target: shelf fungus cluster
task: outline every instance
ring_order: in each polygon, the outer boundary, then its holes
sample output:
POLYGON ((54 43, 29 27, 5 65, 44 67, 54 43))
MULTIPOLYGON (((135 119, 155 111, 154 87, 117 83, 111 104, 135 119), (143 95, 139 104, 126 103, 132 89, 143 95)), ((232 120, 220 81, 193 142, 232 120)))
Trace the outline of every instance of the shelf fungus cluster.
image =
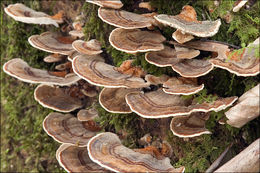
MULTIPOLYGON (((236 50, 223 43, 215 41, 204 40, 190 41, 195 37, 211 37, 217 33, 221 24, 220 19, 213 21, 198 21, 196 11, 189 5, 184 6, 180 14, 174 16, 153 13, 149 14, 137 14, 122 10, 123 4, 120 0, 85 0, 99 6, 98 13, 99 18, 105 22, 116 27, 110 34, 108 42, 116 49, 127 53, 134 54, 145 51, 145 61, 159 67, 171 67, 175 74, 170 76, 165 75, 154 76, 145 72, 142 68, 133 65, 133 60, 125 60, 119 68, 105 62, 101 43, 97 40, 93 39, 86 41, 76 39, 85 37, 82 31, 83 24, 78 21, 73 22, 73 30, 66 35, 52 32, 45 32, 39 35, 33 35, 28 40, 33 47, 53 54, 43 59, 48 63, 59 63, 53 71, 37 69, 30 66, 21 59, 15 58, 5 63, 3 67, 4 72, 24 82, 39 84, 34 93, 35 100, 45 107, 57 111, 49 114, 43 122, 43 127, 47 134, 57 141, 62 144, 55 154, 59 163, 67 172, 105 172, 109 171, 120 172, 184 172, 184 165, 176 169, 172 166, 168 157, 170 145, 166 142, 162 143, 160 152, 152 146, 141 149, 130 149, 124 146, 117 135, 109 132, 105 132, 94 120, 99 115, 95 107, 98 102, 108 112, 125 114, 135 112, 139 117, 157 119, 171 117, 170 129, 175 136, 182 137, 192 137, 212 133, 204 127, 212 111, 218 112, 225 109, 237 101, 237 96, 223 98, 219 97, 212 101, 197 102, 194 96, 186 98, 182 95, 193 95, 204 89, 204 84, 197 78, 208 73, 215 67, 222 68, 239 76, 256 76, 259 72, 259 39, 244 48, 236 50), (174 41, 169 41, 156 29, 163 24, 177 29, 173 34, 174 41), (202 57, 201 51, 218 54, 209 58, 202 57)), ((239 98, 235 106, 225 113, 228 119, 227 123, 236 127, 240 127, 253 118, 259 116, 259 110, 253 111, 259 104, 259 85, 239 98)), ((51 24, 57 26, 62 20, 61 14, 50 16, 44 13, 37 12, 21 4, 14 4, 5 8, 5 12, 16 20, 28 23, 51 24)))

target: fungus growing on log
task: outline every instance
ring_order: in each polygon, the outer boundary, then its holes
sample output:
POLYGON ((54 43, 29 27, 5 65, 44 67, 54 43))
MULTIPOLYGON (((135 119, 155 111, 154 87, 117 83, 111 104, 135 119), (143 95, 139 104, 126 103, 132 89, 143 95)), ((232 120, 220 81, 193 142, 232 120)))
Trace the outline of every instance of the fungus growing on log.
POLYGON ((66 57, 64 55, 56 54, 52 54, 44 58, 44 62, 49 63, 59 62, 65 59, 66 57))
POLYGON ((45 32, 39 35, 34 35, 30 37, 29 38, 28 40, 31 45, 36 48, 44 51, 52 53, 56 53, 64 55, 68 55, 74 50, 72 46, 72 42, 75 41, 69 36, 70 37, 65 37, 60 35, 56 33, 49 32, 45 32))
POLYGON ((30 67, 26 62, 21 59, 17 58, 10 60, 4 64, 3 69, 7 74, 20 80, 24 82, 33 83, 41 83, 51 85, 66 86, 75 83, 81 79, 78 76, 73 73, 68 74, 64 77, 58 77, 54 75, 52 75, 47 71, 30 67))
POLYGON ((116 9, 120 9, 123 5, 123 3, 119 0, 86 0, 86 2, 87 2, 98 5, 98 6, 103 7, 116 9))
POLYGON ((175 28, 183 32, 184 33, 186 33, 200 37, 210 37, 214 35, 218 32, 221 23, 220 19, 219 19, 215 21, 198 21, 196 12, 193 7, 192 7, 188 5, 184 6, 180 14, 175 16, 173 16, 162 14, 155 16, 155 19, 164 24, 175 28))
POLYGON ((57 27, 59 27, 58 23, 62 23, 63 22, 62 15, 63 17, 63 12, 61 11, 57 14, 53 16, 50 16, 45 13, 41 12, 38 12, 20 3, 15 3, 17 4, 11 4, 7 7, 3 9, 6 13, 7 14, 15 20, 18 21, 25 23, 34 24, 44 24, 49 25, 51 24, 57 27))
POLYGON ((109 37, 109 41, 112 46, 118 50, 128 53, 146 52, 151 51, 158 51, 164 49, 164 45, 161 43, 166 40, 165 39, 160 33, 151 31, 142 31, 139 29, 128 29, 116 28, 111 32, 109 37))
POLYGON ((88 150, 90 159, 98 164, 103 167, 112 171, 119 172, 171 172, 180 173, 184 172, 185 168, 183 167, 177 168, 175 169, 170 163, 170 159, 166 158, 159 160, 154 157, 150 154, 143 154, 132 150, 122 145, 120 140, 117 135, 109 132, 105 132, 107 133, 102 133, 97 135, 90 140, 88 144, 88 150))
POLYGON ((116 68, 115 67, 100 61, 94 59, 90 60, 81 56, 78 56, 74 58, 72 63, 73 69, 76 74, 90 83, 94 85, 107 87, 110 88, 126 87, 133 88, 140 88, 145 87, 150 85, 141 78, 129 75, 123 74, 114 69, 116 68))
POLYGON ((206 112, 213 111, 217 112, 226 108, 233 104, 237 99, 237 97, 220 98, 216 100, 211 103, 204 102, 200 104, 196 103, 191 100, 186 100, 182 99, 180 95, 170 95, 166 93, 161 89, 146 93, 130 93, 126 95, 126 101, 132 111, 136 113, 140 116, 146 118, 164 118, 173 116, 184 115, 188 115, 194 112, 206 112))
POLYGON ((101 47, 101 43, 97 40, 95 39, 91 39, 93 40, 85 41, 81 40, 77 40, 72 43, 72 47, 77 51, 82 54, 91 55, 96 55, 102 53, 101 47))
POLYGON ((97 116, 98 118, 98 112, 95 108, 91 108, 89 109, 82 109, 77 113, 77 117, 79 121, 89 121, 95 119, 97 116))
POLYGON ((101 130, 94 122, 90 121, 85 121, 83 122, 78 120, 77 118, 70 114, 64 114, 53 112, 54 113, 50 113, 44 120, 43 123, 43 127, 46 133, 59 143, 63 143, 75 145, 80 146, 80 147, 87 146, 88 141, 94 136, 101 130))
POLYGON ((228 124, 235 127, 240 128, 248 122, 254 119, 260 115, 260 107, 259 109, 260 102, 259 97, 260 99, 260 84, 258 84, 258 85, 251 89, 245 93, 240 97, 239 97, 238 101, 235 106, 231 107, 225 114, 228 119, 227 122, 228 124))
POLYGON ((130 88, 103 88, 99 96, 99 102, 102 107, 107 111, 113 113, 130 113, 132 112, 125 100, 125 96, 129 93, 136 92, 140 91, 140 89, 130 88))
POLYGON ((194 94, 200 91, 204 88, 204 84, 198 85, 197 83, 197 79, 195 78, 187 78, 179 77, 181 78, 172 77, 171 78, 167 80, 167 81, 163 83, 163 91, 168 94, 183 95, 189 95, 194 94))
POLYGON ((56 153, 56 157, 60 165, 61 166, 68 172, 107 172, 106 170, 97 164, 92 161, 89 157, 88 152, 86 147, 81 147, 73 146, 69 144, 62 144, 58 149, 56 153))
POLYGON ((205 124, 209 117, 209 113, 197 112, 193 113, 192 113, 188 116, 179 116, 173 117, 170 126, 171 130, 173 134, 179 137, 192 137, 199 136, 203 134, 211 134, 211 132, 205 128, 205 124))
POLYGON ((133 29, 140 28, 151 27, 153 22, 154 22, 154 18, 138 14, 133 13, 122 10, 110 9, 103 8, 99 8, 98 13, 99 18, 103 21, 109 24, 119 28, 128 29, 133 29))
POLYGON ((45 107, 61 112, 70 112, 83 106, 83 105, 82 101, 78 98, 70 96, 67 92, 66 94, 65 88, 61 88, 47 85, 42 84, 37 87, 34 92, 34 96, 35 100, 39 102, 43 107, 45 107))

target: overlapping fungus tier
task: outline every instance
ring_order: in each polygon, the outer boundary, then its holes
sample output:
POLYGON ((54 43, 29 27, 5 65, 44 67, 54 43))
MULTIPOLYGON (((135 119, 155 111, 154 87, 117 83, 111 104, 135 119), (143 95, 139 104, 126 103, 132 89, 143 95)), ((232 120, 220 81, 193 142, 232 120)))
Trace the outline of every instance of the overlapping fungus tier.
POLYGON ((56 53, 65 55, 69 55, 74 50, 72 46, 72 42, 75 41, 70 37, 65 37, 60 35, 56 33, 46 32, 43 33, 39 35, 34 35, 30 37, 29 38, 28 40, 30 44, 34 47, 38 49, 52 53, 56 53))
POLYGON ((187 116, 179 116, 173 117, 170 126, 171 130, 173 134, 179 137, 192 137, 199 136, 203 134, 210 134, 212 133, 205 128, 206 119, 207 121, 209 117, 209 113, 197 112, 193 113, 190 114, 192 115, 187 116))
POLYGON ((5 72, 11 76, 16 78, 24 82, 33 83, 41 83, 51 85, 66 86, 75 83, 81 79, 76 75, 74 73, 68 74, 64 77, 59 77, 52 75, 47 71, 30 67, 26 62, 21 59, 17 58, 14 59, 10 60, 4 64, 3 68, 4 72, 5 72))
POLYGON ((109 40, 110 44, 115 48, 121 51, 128 53, 146 52, 151 51, 158 51, 164 49, 164 45, 161 43, 166 40, 160 33, 152 31, 142 31, 139 29, 128 29, 116 28, 110 33, 109 40))
POLYGON ((46 85, 40 85, 35 89, 34 94, 34 96, 35 100, 39 102, 43 107, 45 107, 61 112, 70 112, 83 106, 83 105, 82 101, 78 98, 70 96, 67 92, 66 94, 66 89, 64 88, 60 88, 52 86, 46 85))
POLYGON ((89 140, 94 136, 100 131, 100 128, 91 122, 90 121, 82 122, 77 119, 77 118, 70 114, 65 114, 58 113, 52 112, 54 113, 50 113, 44 120, 43 123, 43 127, 46 133, 59 143, 63 143, 81 146, 86 146, 89 140))
POLYGON ((92 40, 86 41, 81 40, 77 40, 72 43, 72 47, 77 51, 82 54, 90 55, 94 55, 102 53, 101 46, 101 45, 98 40, 93 39, 92 40))
POLYGON ((149 154, 143 154, 132 150, 122 145, 120 140, 117 135, 109 132, 105 132, 97 135, 90 140, 88 144, 88 149, 90 158, 95 162, 104 167, 110 170, 117 172, 174 172, 178 173, 183 172, 185 168, 181 167, 176 169, 170 164, 170 159, 166 158, 159 160, 149 154))
POLYGON ((56 154, 57 159, 60 165, 68 172, 107 172, 105 169, 100 166, 92 161, 89 157, 87 148, 85 147, 80 147, 74 146, 67 144, 62 144, 57 151, 56 154))
POLYGON ((125 100, 125 95, 129 93, 136 92, 140 92, 140 89, 130 88, 103 88, 103 89, 100 93, 99 98, 99 102, 102 107, 109 112, 116 113, 130 113, 132 112, 125 100))
POLYGON ((159 90, 146 93, 131 93, 126 95, 126 102, 130 107, 132 111, 136 113, 140 116, 146 118, 162 118, 181 115, 188 115, 193 112, 200 112, 219 111, 226 108, 234 103, 237 99, 237 97, 220 98, 216 100, 211 103, 204 102, 200 104, 192 103, 192 100, 187 100, 183 99, 178 95, 170 95, 166 93, 161 89, 157 89, 159 90))
POLYGON ((141 78, 129 75, 123 74, 115 70, 115 67, 100 61, 94 59, 90 60, 86 58, 79 56, 78 56, 73 59, 73 63, 72 64, 74 72, 82 78, 86 80, 90 83, 99 86, 104 86, 110 88, 126 87, 133 88, 140 88, 145 87, 150 85, 141 78))
POLYGON ((98 12, 98 16, 105 22, 109 24, 120 28, 129 29, 134 29, 139 28, 150 27, 151 26, 154 19, 155 18, 149 17, 148 17, 138 14, 133 13, 122 10, 109 9, 103 8, 99 8, 98 12))

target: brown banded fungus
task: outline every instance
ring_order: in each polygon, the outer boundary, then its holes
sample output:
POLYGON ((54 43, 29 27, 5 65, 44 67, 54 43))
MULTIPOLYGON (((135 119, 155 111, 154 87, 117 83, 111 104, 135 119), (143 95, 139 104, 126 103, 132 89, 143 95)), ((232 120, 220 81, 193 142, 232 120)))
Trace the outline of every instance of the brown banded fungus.
POLYGON ((245 48, 239 49, 241 50, 226 51, 224 56, 219 56, 216 58, 210 60, 211 63, 216 67, 221 68, 227 70, 232 73, 236 74, 238 76, 254 76, 258 75, 260 71, 260 67, 259 46, 259 38, 258 38, 252 43, 251 43, 245 48))
POLYGON ((233 104, 237 99, 237 97, 220 98, 216 100, 211 103, 204 102, 199 104, 194 101, 190 99, 184 99, 178 95, 170 95, 166 93, 161 89, 146 93, 130 93, 126 95, 126 101, 132 111, 136 113, 140 116, 146 118, 164 118, 174 116, 184 115, 188 115, 194 112, 206 112, 213 111, 217 112, 226 108, 233 104))
POLYGON ((72 47, 77 51, 82 54, 91 55, 96 55, 102 53, 101 47, 101 43, 97 40, 95 39, 94 39, 87 41, 88 42, 81 40, 77 40, 72 43, 72 47))
POLYGON ((198 21, 196 12, 192 6, 187 5, 185 6, 184 6, 180 14, 175 16, 173 16, 162 14, 155 16, 155 19, 162 23, 166 25, 168 25, 181 31, 176 31, 178 32, 182 31, 182 34, 186 33, 200 37, 210 37, 214 35, 218 32, 221 23, 220 19, 219 19, 215 21, 198 21))
POLYGON ((70 114, 64 114, 54 112, 50 114, 44 119, 43 123, 43 127, 46 133, 59 143, 63 143, 75 145, 82 147, 87 145, 88 141, 100 131, 100 129, 94 122, 90 121, 86 121, 82 122, 77 119, 77 118, 70 114))
POLYGON ((61 112, 70 112, 83 106, 83 105, 82 101, 78 98, 70 96, 67 92, 66 94, 65 88, 61 88, 47 85, 40 85, 35 89, 34 94, 34 96, 35 100, 39 102, 43 107, 45 107, 61 112))
POLYGON ((62 23, 63 21, 62 16, 62 12, 61 12, 54 16, 50 16, 45 13, 41 12, 38 12, 20 3, 15 3, 17 4, 11 4, 7 7, 3 9, 6 13, 7 14, 15 20, 18 21, 25 23, 34 24, 44 24, 49 25, 51 24, 57 27, 59 27, 58 23, 62 23))
POLYGON ((107 172, 105 169, 100 166, 92 161, 89 157, 88 152, 86 147, 80 147, 74 146, 67 144, 62 144, 59 148, 56 153, 56 157, 60 165, 68 172, 107 172))
POLYGON ((68 55, 74 50, 72 46, 72 42, 75 41, 70 37, 65 37, 60 35, 56 33, 46 32, 43 33, 39 35, 34 35, 30 37, 29 38, 28 40, 31 45, 36 48, 44 51, 52 53, 56 53, 64 55, 68 55))
MULTIPOLYGON (((194 59, 189 59, 177 58, 178 53, 176 53, 176 50, 165 46, 165 49, 161 51, 155 52, 150 52, 146 53, 145 58, 148 62, 155 65, 160 67, 164 67, 171 66, 174 71, 178 73, 182 76, 184 77, 191 78, 197 77, 205 75, 211 71, 214 67, 208 60, 194 59)), ((191 54, 190 56, 186 56, 187 58, 189 57, 193 57, 195 56, 191 54)))
POLYGON ((199 136, 203 134, 210 134, 212 133, 205 128, 206 119, 207 121, 209 117, 209 113, 197 112, 193 113, 192 113, 188 116, 179 116, 173 117, 170 126, 171 130, 173 134, 179 137, 192 137, 199 136))
POLYGON ((107 87, 112 88, 124 87, 135 88, 140 88, 145 87, 150 85, 141 78, 129 75, 123 74, 114 69, 116 68, 115 67, 105 63, 98 60, 92 59, 92 60, 79 56, 78 56, 74 58, 72 63, 74 72, 79 76, 94 85, 107 87))
POLYGON ((58 77, 54 75, 52 75, 47 71, 30 67, 26 62, 21 59, 17 58, 10 60, 4 64, 3 69, 7 74, 20 80, 24 82, 33 83, 41 83, 51 85, 66 86, 75 83, 81 79, 78 76, 73 73, 68 74, 64 77, 58 77))
POLYGON ((109 40, 110 44, 115 48, 121 51, 128 53, 146 52, 151 51, 158 51, 164 49, 164 45, 161 43, 166 40, 165 39, 160 33, 151 31, 142 31, 139 29, 128 29, 116 28, 110 33, 109 40))
POLYGON ((177 29, 172 35, 172 38, 177 41, 177 42, 182 44, 191 40, 194 39, 194 36, 190 34, 185 33, 183 34, 181 30, 177 29))
POLYGON ((153 22, 154 22, 154 18, 138 14, 133 13, 122 10, 110 9, 103 8, 99 8, 98 13, 99 18, 103 21, 109 24, 119 28, 128 29, 133 29, 140 28, 151 27, 153 22))
POLYGON ((183 95, 189 95, 194 94, 200 91, 204 88, 204 84, 198 85, 197 83, 197 79, 195 78, 185 78, 181 77, 179 78, 173 77, 167 80, 167 81, 163 83, 163 91, 168 94, 183 95))
POLYGON ((145 76, 145 80, 149 83, 155 85, 157 85, 165 83, 170 77, 166 75, 162 75, 157 77, 158 76, 155 76, 148 74, 145 76))
POLYGON ((133 60, 126 60, 124 61, 123 61, 121 65, 119 66, 121 67, 116 67, 115 69, 119 72, 123 74, 131 75, 134 76, 139 77, 143 77, 147 74, 146 73, 142 68, 138 67, 132 65, 133 60))
POLYGON ((235 127, 240 128, 248 122, 257 117, 260 115, 260 107, 259 109, 260 102, 259 97, 260 99, 260 84, 258 84, 258 85, 251 89, 245 93, 240 97, 239 97, 238 101, 235 106, 231 107, 225 114, 228 119, 227 122, 228 124, 235 127))
POLYGON ((44 58, 44 62, 49 63, 59 62, 65 59, 66 57, 64 55, 56 54, 52 54, 44 58))
POLYGON ((172 172, 179 173, 184 172, 185 168, 183 167, 177 168, 175 169, 170 163, 170 158, 164 158, 160 160, 154 157, 150 154, 143 154, 130 149, 122 145, 120 140, 117 135, 109 132, 105 132, 107 133, 102 133, 97 135, 90 140, 88 144, 88 150, 90 159, 105 168, 115 172, 172 172))
POLYGON ((95 108, 91 108, 89 109, 82 109, 77 113, 77 117, 79 121, 89 121, 95 119, 97 116, 98 118, 98 112, 95 108))
POLYGON ((103 88, 103 89, 100 93, 99 98, 99 102, 102 107, 107 111, 113 113, 130 113, 132 112, 125 100, 125 96, 129 93, 136 92, 140 91, 140 89, 130 88, 103 88))
POLYGON ((123 3, 119 0, 86 0, 86 2, 87 2, 98 5, 98 6, 103 7, 116 9, 120 9, 123 5, 123 3))

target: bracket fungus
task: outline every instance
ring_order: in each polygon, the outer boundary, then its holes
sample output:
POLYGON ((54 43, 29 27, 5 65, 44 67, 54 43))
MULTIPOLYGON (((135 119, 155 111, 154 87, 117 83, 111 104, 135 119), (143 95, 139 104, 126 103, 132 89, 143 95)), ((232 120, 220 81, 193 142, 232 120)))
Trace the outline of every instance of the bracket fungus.
POLYGON ((154 18, 130 12, 122 10, 110 9, 103 8, 99 8, 98 13, 99 18, 103 21, 109 24, 119 28, 128 29, 133 29, 140 28, 151 27, 154 22, 154 18))
POLYGON ((199 136, 203 134, 211 134, 211 132, 205 128, 205 124, 209 117, 209 113, 197 112, 193 113, 192 113, 188 116, 179 116, 173 117, 171 122, 170 124, 170 128, 173 134, 179 137, 192 137, 199 136))
POLYGON ((96 55, 102 53, 101 47, 101 43, 97 40, 95 39, 94 39, 87 41, 88 42, 81 40, 77 40, 72 43, 72 47, 77 51, 82 54, 91 55, 96 55))
POLYGON ((119 8, 123 7, 123 3, 119 0, 86 0, 86 2, 92 3, 97 5, 101 7, 111 8, 116 9, 121 9, 119 8))
POLYGON ((185 78, 181 77, 177 78, 175 77, 171 77, 171 78, 167 80, 167 81, 163 83, 163 91, 168 94, 183 95, 189 95, 194 94, 200 91, 204 88, 204 84, 198 85, 197 83, 197 79, 195 78, 185 78))
POLYGON ((160 33, 151 31, 142 31, 139 29, 128 29, 116 28, 111 32, 109 37, 109 41, 112 46, 118 50, 128 53, 146 52, 151 51, 158 51, 164 49, 164 45, 161 43, 166 40, 160 33))
POLYGON ((67 92, 66 94, 65 88, 61 88, 47 85, 41 84, 36 88, 34 92, 34 96, 35 100, 39 102, 43 107, 45 107, 61 112, 70 112, 83 106, 83 105, 82 101, 78 98, 70 96, 67 92))
POLYGON ((182 44, 191 40, 194 39, 194 36, 190 34, 185 33, 183 34, 181 30, 177 29, 172 35, 172 38, 177 41, 177 42, 182 44))
POLYGON ((29 38, 28 40, 31 45, 36 48, 44 51, 52 53, 56 53, 64 55, 68 55, 74 50, 72 46, 72 42, 74 41, 70 36, 66 37, 60 35, 56 33, 49 32, 45 32, 39 35, 34 35, 30 37, 29 38))
POLYGON ((78 56, 74 58, 72 63, 73 69, 76 74, 90 83, 94 85, 107 87, 110 88, 126 87, 133 88, 140 88, 145 87, 150 85, 141 78, 129 75, 123 74, 114 69, 116 68, 115 67, 100 61, 94 59, 90 60, 86 58, 79 56, 78 56))
POLYGON ((158 76, 155 76, 148 74, 145 76, 145 80, 149 83, 155 85, 157 85, 165 83, 170 77, 166 75, 162 75, 157 77, 158 76))
POLYGON ((77 113, 77 117, 79 121, 89 121, 95 119, 97 116, 98 118, 98 112, 95 108, 91 108, 89 109, 82 109, 77 113))
POLYGON ((130 93, 126 95, 126 101, 132 111, 136 113, 140 116, 144 118, 164 118, 174 116, 184 115, 188 115, 194 112, 206 112, 213 111, 217 112, 226 108, 232 105, 237 99, 237 97, 220 98, 216 100, 211 103, 204 102, 200 104, 196 103, 191 100, 187 100, 183 99, 178 95, 170 95, 166 93, 161 89, 146 93, 130 93))
POLYGON ((170 163, 170 158, 164 158, 160 160, 157 159, 150 154, 143 154, 130 149, 122 145, 120 140, 117 135, 109 132, 105 132, 97 135, 90 140, 88 144, 88 150, 90 159, 105 168, 112 171, 117 172, 171 172, 180 173, 184 172, 185 168, 183 167, 177 168, 175 169, 170 163))
POLYGON ((3 69, 4 71, 5 72, 11 76, 16 78, 24 82, 33 83, 39 83, 51 85, 66 86, 73 84, 80 80, 78 76, 73 73, 68 74, 64 77, 58 77, 54 75, 52 75, 47 71, 30 67, 26 62, 21 59, 17 58, 10 60, 3 65, 3 69))
POLYGON ((214 35, 218 32, 221 23, 220 19, 219 19, 215 21, 198 21, 196 12, 193 7, 192 7, 188 5, 184 6, 180 14, 175 16, 173 16, 162 14, 155 16, 155 19, 161 23, 168 25, 177 29, 184 33, 186 33, 200 37, 210 37, 214 35))
POLYGON ((49 25, 51 24, 57 27, 59 27, 58 23, 62 23, 63 21, 62 16, 62 12, 59 13, 55 16, 50 16, 45 13, 41 12, 38 12, 20 3, 15 3, 17 4, 11 4, 7 7, 3 9, 6 13, 7 14, 15 20, 18 21, 26 23, 39 24, 44 24, 49 25))
POLYGON ((64 55, 56 54, 52 54, 47 56, 43 59, 44 62, 49 63, 59 62, 65 59, 66 57, 64 55))
POLYGON ((86 147, 80 147, 74 146, 67 144, 62 144, 58 149, 56 153, 56 157, 60 165, 68 172, 107 172, 105 169, 100 166, 92 161, 89 157, 88 152, 86 147))
POLYGON ((125 100, 125 96, 129 93, 136 92, 140 91, 140 89, 130 88, 103 88, 99 96, 99 102, 102 107, 107 111, 113 113, 130 113, 132 112, 125 100))
POLYGON ((258 84, 258 85, 251 89, 245 93, 240 97, 239 98, 237 104, 229 109, 225 114, 228 119, 227 122, 230 125, 235 127, 240 128, 248 122, 257 117, 260 115, 260 107, 259 109, 260 102, 259 97, 260 99, 260 84, 258 84))
POLYGON ((237 12, 249 1, 247 0, 237 0, 234 5, 233 9, 232 10, 233 12, 237 12))
POLYGON ((77 118, 70 114, 64 114, 53 112, 54 113, 50 113, 44 120, 43 123, 43 127, 46 133, 59 143, 63 143, 75 145, 80 146, 80 147, 87 146, 88 141, 94 136, 101 130, 97 125, 90 121, 79 121, 77 118))

